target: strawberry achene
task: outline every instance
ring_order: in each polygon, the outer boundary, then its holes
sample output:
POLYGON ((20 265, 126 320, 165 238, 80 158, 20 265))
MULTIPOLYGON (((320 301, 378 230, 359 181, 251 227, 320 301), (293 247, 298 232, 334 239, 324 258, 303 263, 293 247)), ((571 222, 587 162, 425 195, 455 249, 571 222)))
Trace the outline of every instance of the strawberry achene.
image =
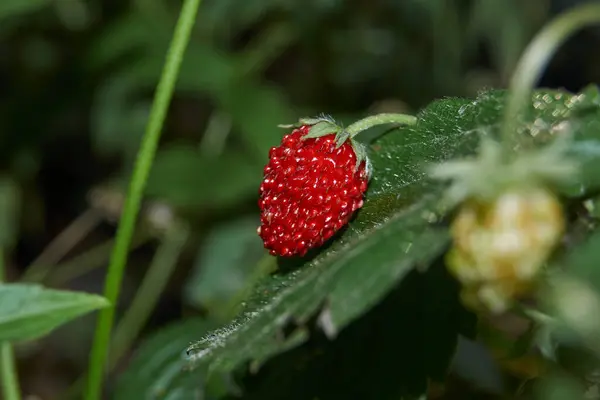
POLYGON ((363 196, 369 183, 364 160, 356 169, 356 153, 349 140, 336 148, 336 134, 329 134, 316 138, 301 139, 312 127, 304 125, 283 137, 281 144, 270 149, 269 156, 270 160, 264 169, 264 178, 260 187, 259 205, 261 212, 261 225, 257 231, 271 255, 284 256, 304 256, 308 250, 321 246, 348 223, 355 211, 363 206, 363 196))

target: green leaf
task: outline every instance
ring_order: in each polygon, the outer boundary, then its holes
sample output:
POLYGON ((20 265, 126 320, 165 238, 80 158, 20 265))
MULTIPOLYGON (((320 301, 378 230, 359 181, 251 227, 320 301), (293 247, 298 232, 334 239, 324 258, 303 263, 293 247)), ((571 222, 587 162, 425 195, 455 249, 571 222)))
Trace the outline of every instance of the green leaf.
POLYGON ((400 399, 415 400, 425 393, 428 376, 438 378, 438 374, 447 368, 448 353, 452 354, 456 345, 456 331, 464 316, 458 310, 458 284, 448 285, 448 273, 440 263, 423 273, 414 270, 390 293, 364 316, 351 324, 333 341, 317 333, 299 347, 274 358, 259 368, 257 375, 248 375, 243 383, 245 400, 272 400, 285 398, 290 400, 327 399, 366 399, 391 400, 400 399), (440 301, 430 301, 434 298, 440 301))
POLYGON ((265 253, 263 245, 259 237, 256 233, 256 229, 260 222, 256 217, 245 217, 222 225, 213 230, 200 250, 193 272, 185 287, 185 297, 190 304, 200 308, 205 307, 212 313, 218 315, 225 315, 229 310, 230 303, 239 292, 245 288, 252 274, 252 271, 265 253))
MULTIPOLYGON (((287 121, 295 120, 298 115, 288 100, 278 88, 255 81, 252 77, 240 76, 244 61, 243 57, 235 56, 206 43, 194 43, 187 51, 178 77, 177 90, 209 96, 225 115, 229 116, 248 148, 259 157, 264 158, 269 148, 280 141, 282 133, 277 125, 287 121)), ((97 96, 93 127, 95 140, 103 149, 112 150, 119 146, 128 147, 138 142, 136 138, 143 132, 143 119, 146 105, 134 107, 131 100, 138 90, 153 87, 162 68, 162 62, 170 34, 156 29, 152 23, 141 17, 124 19, 108 29, 90 52, 90 65, 102 65, 126 54, 134 56, 138 49, 140 55, 113 79, 107 82, 97 96)))
POLYGON ((280 332, 290 321, 302 325, 326 304, 320 314, 326 329, 332 333, 340 330, 351 321, 372 307, 416 265, 426 266, 444 250, 447 244, 447 233, 430 225, 436 220, 436 206, 440 188, 439 184, 428 182, 422 168, 422 159, 441 159, 470 152, 475 148, 477 136, 465 135, 459 126, 452 128, 452 123, 459 117, 458 110, 467 102, 462 100, 435 103, 422 114, 419 127, 395 132, 382 138, 373 148, 370 155, 375 171, 364 208, 339 241, 312 262, 287 274, 282 273, 266 279, 247 303, 245 311, 233 324, 216 332, 199 343, 196 359, 209 362, 212 370, 229 370, 246 360, 262 360, 303 340, 305 336, 301 330, 287 340, 279 340, 280 332), (438 129, 439 121, 445 121, 445 130, 438 129))
POLYGON ((139 81, 127 74, 117 74, 102 85, 97 92, 91 117, 92 121, 94 144, 99 152, 108 153, 124 152, 129 158, 134 156, 143 135, 149 113, 150 102, 133 102, 131 98, 136 89, 139 89, 139 81))
MULTIPOLYGON (((558 371, 554 371, 551 375, 546 377, 538 382, 535 387, 535 399, 546 400, 567 400, 589 398, 596 398, 594 397, 586 397, 586 391, 582 383, 575 378, 558 371)), ((599 389, 596 387, 595 393, 599 389)), ((595 385, 590 385, 590 387, 595 385)))
POLYGON ((0 20, 10 17, 14 17, 23 14, 33 12, 37 10, 47 6, 51 4, 51 0, 2 0, 0 3, 0 20))
POLYGON ((49 333, 58 327, 78 317, 95 310, 108 306, 108 302, 103 297, 85 293, 46 289, 39 285, 21 284, 0 284, 0 341, 12 341, 17 342, 37 339, 49 333))
POLYGON ((158 152, 148 180, 146 192, 148 196, 160 199, 178 207, 226 207, 253 193, 257 193, 262 171, 253 163, 246 158, 244 154, 231 151, 217 157, 207 157, 202 154, 194 147, 182 145, 173 145, 163 149, 158 152))
POLYGON ((278 144, 283 134, 278 125, 283 122, 292 121, 298 119, 298 111, 294 109, 281 91, 274 87, 263 85, 250 81, 235 81, 218 93, 218 100, 221 107, 231 116, 234 125, 240 132, 249 149, 266 161, 269 148, 278 144))
MULTIPOLYGON (((450 98, 434 102, 420 112, 416 126, 399 128, 376 141, 370 148, 369 153, 374 171, 364 206, 345 232, 329 246, 319 250, 318 256, 297 268, 287 268, 280 262, 280 272, 263 280, 237 319, 192 346, 191 364, 207 365, 210 371, 229 371, 247 361, 262 362, 307 340, 309 336, 306 325, 315 317, 322 330, 332 337, 375 305, 416 266, 425 268, 445 251, 448 241, 448 233, 434 224, 450 212, 439 205, 443 187, 428 178, 424 166, 454 158, 474 155, 480 136, 497 134, 506 98, 503 91, 482 92, 475 100, 450 98)), ((555 91, 540 91, 533 94, 531 106, 519 117, 518 132, 534 146, 547 143, 553 136, 567 130, 575 135, 573 150, 575 154, 582 137, 595 142, 600 138, 600 130, 592 129, 599 118, 598 107, 589 95, 576 96, 555 91)), ((445 303, 436 290, 426 301, 432 305, 445 303)), ((433 344, 443 332, 434 329, 429 332, 428 341, 433 344)), ((449 278, 437 283, 442 288, 453 283, 449 278)), ((407 318, 403 323, 410 327, 415 321, 407 318)), ((442 367, 435 375, 443 375, 442 367)), ((450 348, 447 341, 442 348, 450 348)))
POLYGON ((203 375, 200 371, 191 371, 186 368, 186 364, 184 348, 191 340, 215 327, 214 323, 201 319, 190 319, 170 325, 151 336, 136 351, 133 359, 124 373, 119 376, 115 390, 111 398, 118 400, 142 399, 185 400, 198 398, 211 399, 212 397, 206 397, 203 375))
POLYGON ((600 231, 596 230, 584 242, 570 250, 566 258, 562 263, 565 267, 570 275, 593 286, 600 294, 600 271, 597 266, 600 264, 600 231))

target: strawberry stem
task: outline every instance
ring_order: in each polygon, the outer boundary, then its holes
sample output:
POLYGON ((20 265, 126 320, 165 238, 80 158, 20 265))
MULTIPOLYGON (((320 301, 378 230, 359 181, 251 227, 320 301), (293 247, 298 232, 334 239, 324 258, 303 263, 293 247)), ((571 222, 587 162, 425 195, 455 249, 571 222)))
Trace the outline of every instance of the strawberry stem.
POLYGON ((361 132, 376 126, 386 124, 413 125, 417 123, 417 118, 414 116, 404 114, 388 113, 383 113, 364 118, 352 124, 345 129, 345 132, 352 138, 361 132))

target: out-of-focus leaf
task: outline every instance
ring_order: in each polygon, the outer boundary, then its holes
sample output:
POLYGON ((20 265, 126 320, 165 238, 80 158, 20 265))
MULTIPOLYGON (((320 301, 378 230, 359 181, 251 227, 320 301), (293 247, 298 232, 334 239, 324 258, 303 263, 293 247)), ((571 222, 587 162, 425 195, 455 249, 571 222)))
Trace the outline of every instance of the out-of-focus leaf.
POLYGON ((12 246, 17 238, 19 215, 19 189, 14 182, 7 178, 0 178, 0 246, 4 248, 12 246))
POLYGON ((582 281, 584 281, 591 285, 600 292, 600 269, 596 266, 600 265, 600 231, 596 231, 582 244, 570 250, 569 254, 563 262, 566 270, 569 274, 582 281))
POLYGON ((221 107, 230 114, 234 125, 241 133, 249 148, 266 160, 269 148, 278 144, 285 132, 277 126, 281 124, 294 123, 302 116, 293 111, 291 106, 281 93, 274 88, 260 85, 256 83, 242 81, 228 86, 225 91, 219 94, 219 100, 221 107))
MULTIPOLYGON (((102 33, 96 41, 91 47, 88 53, 88 63, 90 67, 97 68, 101 68, 132 52, 137 52, 137 54, 142 56, 153 49, 157 49, 166 50, 171 34, 171 27, 167 24, 159 24, 146 18, 141 13, 130 13, 106 27, 102 33)), ((160 61, 164 61, 164 56, 160 61)))
POLYGON ((246 218, 234 220, 216 228, 209 236, 200 250, 193 273, 186 285, 185 292, 188 302, 198 307, 208 308, 209 312, 221 315, 229 310, 230 303, 234 296, 245 288, 257 263, 265 253, 262 243, 255 230, 259 224, 258 218, 246 217, 246 218))
POLYGON ((44 288, 38 285, 22 284, 0 284, 0 341, 12 341, 17 342, 36 339, 49 333, 56 328, 80 316, 108 305, 107 301, 102 297, 86 293, 52 290, 44 288))
POLYGON ((213 399, 206 392, 204 377, 200 371, 191 371, 186 368, 184 347, 194 338, 214 328, 214 323, 201 319, 190 319, 168 326, 147 339, 136 351, 135 355, 127 370, 119 376, 115 390, 111 398, 118 400, 147 400, 162 399, 166 400, 213 399))
POLYGON ((53 2, 50 0, 2 0, 0 3, 0 20, 5 18, 18 16, 27 13, 32 12, 47 6, 53 2))
MULTIPOLYGON (((242 136, 248 147, 259 157, 266 157, 268 148, 278 143, 283 133, 277 125, 288 122, 294 122, 300 116, 281 92, 274 87, 267 86, 241 76, 246 67, 243 58, 231 55, 204 42, 190 43, 181 67, 176 90, 211 97, 221 111, 230 117, 236 129, 242 136)), ((136 59, 102 88, 97 96, 93 126, 95 139, 101 149, 113 151, 121 147, 128 149, 137 144, 145 126, 143 119, 147 110, 146 103, 139 107, 132 101, 141 89, 153 88, 161 73, 167 43, 149 22, 142 19, 128 19, 107 32, 89 54, 93 64, 104 64, 117 57, 129 54, 136 59), (129 30, 130 22, 133 29, 129 30)))
MULTIPOLYGON (((392 132, 372 144, 370 153, 374 173, 363 209, 338 241, 328 248, 322 250, 317 258, 290 272, 283 271, 267 278, 259 285, 240 316, 230 325, 216 331, 191 347, 193 363, 207 364, 212 371, 228 371, 249 360, 260 362, 305 340, 306 332, 300 329, 282 340, 281 331, 292 322, 300 326, 317 314, 323 328, 328 333, 338 331, 373 306, 416 265, 427 265, 444 250, 447 242, 447 233, 430 225, 447 211, 439 208, 441 185, 426 178, 425 164, 473 154, 480 135, 496 133, 506 99, 503 91, 482 92, 475 100, 450 99, 434 102, 419 114, 417 125, 392 132)), ((554 91, 538 91, 532 97, 531 106, 520 116, 519 133, 536 145, 545 143, 567 127, 575 136, 575 144, 582 135, 589 134, 595 140, 592 121, 596 120, 598 107, 588 98, 554 91)), ((433 295, 427 302, 435 305, 440 300, 433 295)), ((437 340, 432 330, 431 342, 437 340)))
POLYGON ((562 400, 585 399, 593 399, 597 397, 584 397, 585 389, 582 384, 572 377, 558 373, 553 373, 537 383, 535 390, 537 399, 544 400, 562 400))
POLYGON ((126 75, 116 75, 109 80, 98 90, 91 117, 94 144, 97 150, 104 153, 123 152, 126 156, 133 157, 142 138, 149 114, 150 105, 148 101, 135 102, 130 98, 139 86, 138 81, 126 75))
POLYGON ((174 145, 165 148, 158 152, 148 180, 146 192, 148 196, 162 200, 174 206, 183 208, 194 207, 226 207, 253 193, 257 193, 262 171, 242 154, 231 151, 217 157, 206 157, 192 146, 174 145))

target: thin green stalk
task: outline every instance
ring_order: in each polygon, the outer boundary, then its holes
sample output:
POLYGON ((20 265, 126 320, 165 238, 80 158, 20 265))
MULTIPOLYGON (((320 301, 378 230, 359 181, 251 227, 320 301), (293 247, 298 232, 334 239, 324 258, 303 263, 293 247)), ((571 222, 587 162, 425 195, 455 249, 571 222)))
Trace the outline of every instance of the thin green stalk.
POLYGON ((139 150, 125 202, 124 209, 117 231, 115 246, 113 250, 105 284, 104 295, 112 305, 100 311, 95 332, 89 364, 89 372, 85 396, 85 400, 100 400, 102 384, 106 369, 109 345, 115 310, 128 253, 129 248, 147 179, 153 162, 169 104, 172 97, 182 61, 198 11, 201 0, 185 0, 178 19, 172 41, 168 50, 164 67, 157 88, 147 127, 139 150))
MULTIPOLYGON (((107 367, 109 372, 113 370, 122 356, 139 334, 155 306, 169 278, 173 271, 182 249, 189 236, 189 230, 187 226, 176 225, 167 232, 151 263, 145 276, 130 306, 116 328, 113 341, 111 346, 109 363, 107 367)), ((76 398, 86 377, 82 375, 69 388, 61 398, 66 399, 76 398)))
POLYGON ((2 388, 3 398, 6 400, 20 400, 21 398, 18 380, 16 364, 13 348, 11 344, 7 342, 1 343, 0 352, 1 350, 2 379, 2 388))
POLYGON ((114 339, 111 346, 109 368, 112 370, 123 354, 131 345, 143 327, 159 299, 176 265, 182 250, 189 236, 189 230, 187 226, 176 222, 166 233, 159 247, 131 304, 115 330, 114 339))
POLYGON ((509 95, 505 110, 502 128, 502 138, 509 151, 518 137, 515 127, 518 119, 518 114, 530 100, 531 93, 549 61, 556 51, 572 34, 588 25, 600 23, 600 3, 590 3, 575 8, 557 17, 538 33, 526 48, 517 65, 510 82, 509 89, 509 95))
MULTIPOLYGON (((8 400, 19 400, 22 398, 20 392, 16 363, 12 345, 8 342, 0 343, 0 365, 1 371, 0 371, 3 399, 8 400)), ((5 267, 4 262, 4 251, 0 248, 0 282, 4 281, 4 271, 5 267)))
POLYGON ((411 125, 415 125, 418 119, 414 116, 404 114, 388 113, 382 113, 376 115, 370 116, 356 122, 348 126, 345 130, 351 138, 363 131, 379 125, 388 124, 411 125))

